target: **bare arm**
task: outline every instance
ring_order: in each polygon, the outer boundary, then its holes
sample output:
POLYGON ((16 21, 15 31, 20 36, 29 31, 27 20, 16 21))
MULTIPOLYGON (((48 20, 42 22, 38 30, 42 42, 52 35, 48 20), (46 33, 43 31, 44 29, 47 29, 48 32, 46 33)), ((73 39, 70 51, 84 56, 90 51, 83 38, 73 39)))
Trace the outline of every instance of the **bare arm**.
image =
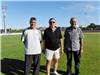
POLYGON ((64 40, 60 39, 61 45, 60 43, 61 50, 62 55, 64 52, 63 41, 64 40))
POLYGON ((43 40, 42 45, 42 51, 45 55, 45 40, 43 40))

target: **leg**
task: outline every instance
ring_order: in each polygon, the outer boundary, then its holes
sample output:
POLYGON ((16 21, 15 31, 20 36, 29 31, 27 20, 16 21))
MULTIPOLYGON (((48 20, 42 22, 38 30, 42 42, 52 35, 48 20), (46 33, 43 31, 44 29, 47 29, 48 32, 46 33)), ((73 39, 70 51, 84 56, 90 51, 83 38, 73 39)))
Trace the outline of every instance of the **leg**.
POLYGON ((53 60, 47 60, 46 67, 47 65, 47 74, 49 75, 50 74, 51 62, 53 60))
POLYGON ((33 68, 33 75, 39 75, 40 65, 40 54, 37 54, 33 56, 33 63, 34 61, 33 68))
POLYGON ((58 67, 58 61, 60 60, 56 59, 53 59, 54 65, 54 73, 52 74, 57 75, 59 75, 58 71, 57 73, 58 67))
POLYGON ((25 66, 24 75, 29 75, 32 62, 32 56, 30 55, 25 55, 25 66))
POLYGON ((72 51, 68 51, 66 52, 67 58, 67 74, 65 75, 67 75, 71 74, 71 70, 72 60, 72 51))
POLYGON ((58 59, 54 59, 53 62, 54 60, 54 72, 57 72, 58 66, 58 59))
POLYGON ((75 67, 75 75, 79 75, 79 71, 80 59, 80 55, 79 51, 74 51, 74 55, 75 67))
POLYGON ((53 51, 46 49, 46 58, 47 60, 46 65, 47 71, 47 75, 50 75, 50 71, 52 59, 53 57, 54 51, 53 51))
POLYGON ((58 67, 58 66, 60 55, 60 49, 57 49, 54 53, 54 61, 53 59, 54 63, 54 71, 56 74, 58 67))

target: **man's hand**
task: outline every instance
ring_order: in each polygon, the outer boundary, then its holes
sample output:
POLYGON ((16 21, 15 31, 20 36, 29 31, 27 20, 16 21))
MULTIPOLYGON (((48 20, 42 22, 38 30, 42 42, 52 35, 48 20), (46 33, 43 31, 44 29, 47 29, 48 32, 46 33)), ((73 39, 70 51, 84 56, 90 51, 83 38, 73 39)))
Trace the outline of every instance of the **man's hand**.
POLYGON ((42 51, 43 54, 45 54, 45 47, 42 51))
POLYGON ((65 49, 61 48, 61 54, 64 54, 64 50, 65 49))
POLYGON ((82 57, 83 51, 83 39, 80 39, 80 54, 82 57))
POLYGON ((83 52, 84 52, 82 47, 80 50, 80 54, 82 57, 83 52))

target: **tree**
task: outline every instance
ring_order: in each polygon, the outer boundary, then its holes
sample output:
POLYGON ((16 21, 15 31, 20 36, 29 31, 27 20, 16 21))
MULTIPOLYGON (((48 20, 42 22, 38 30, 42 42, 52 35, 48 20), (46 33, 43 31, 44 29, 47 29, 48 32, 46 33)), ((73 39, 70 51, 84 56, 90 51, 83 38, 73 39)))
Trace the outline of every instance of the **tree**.
POLYGON ((92 29, 96 28, 96 25, 94 23, 90 23, 90 25, 86 27, 89 28, 94 28, 92 29))

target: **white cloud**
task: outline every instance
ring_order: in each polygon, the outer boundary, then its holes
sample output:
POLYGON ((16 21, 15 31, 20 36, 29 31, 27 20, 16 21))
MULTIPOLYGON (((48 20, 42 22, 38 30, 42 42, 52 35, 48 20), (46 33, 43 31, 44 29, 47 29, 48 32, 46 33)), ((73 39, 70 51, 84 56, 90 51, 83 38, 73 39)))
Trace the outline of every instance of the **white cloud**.
POLYGON ((91 4, 87 4, 85 7, 88 12, 91 12, 95 10, 95 6, 94 6, 91 4))
POLYGON ((86 17, 90 19, 94 19, 94 17, 90 15, 86 15, 86 17))
POLYGON ((88 14, 94 12, 98 7, 94 5, 94 3, 89 2, 91 3, 87 3, 83 6, 83 10, 85 14, 88 14))
POLYGON ((65 6, 66 7, 61 7, 62 10, 67 10, 69 9, 65 6))

